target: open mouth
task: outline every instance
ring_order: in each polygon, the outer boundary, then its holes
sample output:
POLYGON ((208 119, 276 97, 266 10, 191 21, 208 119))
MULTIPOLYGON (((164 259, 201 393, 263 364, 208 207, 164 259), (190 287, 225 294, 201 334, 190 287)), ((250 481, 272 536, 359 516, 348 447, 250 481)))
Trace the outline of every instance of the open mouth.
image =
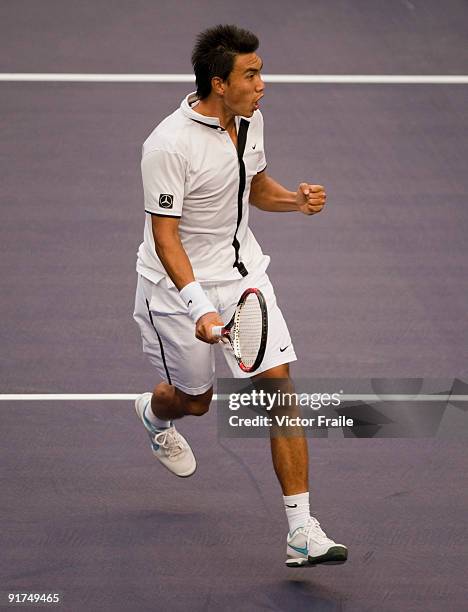
POLYGON ((257 99, 254 103, 254 109, 257 110, 258 110, 260 106, 259 101, 260 103, 260 99, 264 96, 261 96, 261 97, 257 99))

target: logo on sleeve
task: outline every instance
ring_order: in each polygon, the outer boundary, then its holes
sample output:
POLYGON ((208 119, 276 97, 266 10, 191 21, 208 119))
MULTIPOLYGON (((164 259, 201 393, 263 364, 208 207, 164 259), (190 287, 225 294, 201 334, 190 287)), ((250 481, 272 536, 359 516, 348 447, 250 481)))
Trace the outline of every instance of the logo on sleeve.
POLYGON ((173 195, 169 194, 161 194, 159 198, 159 206, 162 208, 169 209, 173 207, 173 195))

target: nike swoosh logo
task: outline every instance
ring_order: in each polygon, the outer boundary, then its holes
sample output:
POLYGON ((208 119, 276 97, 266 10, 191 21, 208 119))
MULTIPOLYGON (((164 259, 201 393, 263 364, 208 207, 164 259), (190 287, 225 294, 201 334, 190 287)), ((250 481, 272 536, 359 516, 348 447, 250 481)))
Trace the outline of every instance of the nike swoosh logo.
POLYGON ((291 508, 296 508, 297 506, 297 504, 291 505, 286 504, 286 507, 291 508))
POLYGON ((289 547, 302 554, 307 555, 308 555, 308 551, 307 547, 297 547, 290 544, 289 543, 289 547))
POLYGON ((284 352, 288 347, 290 345, 288 345, 283 348, 280 347, 280 352, 284 352))
POLYGON ((252 149, 255 149, 256 148, 256 144, 252 146, 252 149))
POLYGON ((192 300, 189 300, 188 304, 187 305, 187 306, 191 306, 189 305, 192 304, 192 300))

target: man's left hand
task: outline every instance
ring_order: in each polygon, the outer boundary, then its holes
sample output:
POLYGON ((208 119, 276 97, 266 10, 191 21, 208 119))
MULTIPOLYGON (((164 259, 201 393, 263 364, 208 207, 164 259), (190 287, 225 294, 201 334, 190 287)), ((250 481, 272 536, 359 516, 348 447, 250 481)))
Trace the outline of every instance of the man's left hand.
POLYGON ((307 215, 311 215, 319 213, 324 208, 326 200, 326 194, 323 186, 319 185, 314 185, 306 183, 301 183, 296 194, 296 203, 299 211, 307 215))

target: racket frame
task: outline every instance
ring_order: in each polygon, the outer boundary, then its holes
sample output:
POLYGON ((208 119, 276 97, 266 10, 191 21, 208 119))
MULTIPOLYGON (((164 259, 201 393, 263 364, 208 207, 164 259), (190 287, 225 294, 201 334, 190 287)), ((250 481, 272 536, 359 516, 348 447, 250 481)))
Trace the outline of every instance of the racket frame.
POLYGON ((268 325, 267 306, 265 298, 262 292, 257 288, 247 288, 242 294, 239 300, 234 313, 229 323, 222 328, 220 336, 223 338, 227 338, 231 344, 237 362, 241 370, 247 373, 254 372, 260 365, 264 356, 266 348, 268 331, 268 325), (262 314, 262 325, 260 345, 257 356, 254 362, 251 366, 246 366, 238 356, 234 350, 233 343, 231 336, 231 330, 235 323, 240 308, 247 298, 251 293, 255 293, 259 302, 262 314))

